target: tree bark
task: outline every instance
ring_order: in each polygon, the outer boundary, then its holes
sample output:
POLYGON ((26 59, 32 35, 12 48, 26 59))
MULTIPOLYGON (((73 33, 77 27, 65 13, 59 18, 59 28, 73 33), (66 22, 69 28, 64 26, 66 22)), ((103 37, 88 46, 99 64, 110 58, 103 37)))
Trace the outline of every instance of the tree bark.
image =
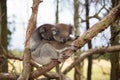
MULTIPOLYGON (((120 19, 120 3, 119 5, 112 9, 106 17, 105 17, 99 22, 95 24, 89 29, 80 37, 76 40, 74 42, 74 47, 75 45, 78 49, 82 47, 83 46, 95 36, 99 33, 106 29, 108 27, 112 24, 112 22, 116 21, 119 17, 120 19)), ((66 72, 72 69, 76 64, 73 64, 75 65, 71 67, 66 69, 63 73, 66 74, 66 72)), ((81 60, 83 60, 82 57, 81 60)), ((79 64, 79 61, 78 62, 79 64)))
POLYGON ((79 2, 80 4, 79 0, 74 0, 74 22, 75 32, 75 36, 79 36, 80 35, 79 24, 79 2))
POLYGON ((119 5, 111 10, 110 13, 99 22, 95 24, 90 28, 80 37, 76 40, 74 41, 74 45, 78 48, 80 48, 93 38, 95 36, 99 33, 106 29, 107 28, 112 24, 112 22, 116 21, 120 16, 120 3, 119 5))
MULTIPOLYGON (((79 0, 74 0, 74 21, 75 33, 75 37, 79 36, 80 35, 79 24, 79 2, 80 4, 79 0)), ((82 75, 82 66, 83 68, 82 64, 79 64, 75 66, 74 69, 74 80, 81 80, 82 76, 81 73, 82 75)), ((78 59, 75 57, 78 55, 79 55, 80 50, 77 50, 74 60, 78 59)))
MULTIPOLYGON (((92 55, 88 56, 88 61, 87 74, 87 80, 91 80, 92 70, 92 55)), ((86 29, 88 30, 90 25, 89 22, 89 17, 88 19, 89 15, 89 0, 85 0, 86 7, 85 5, 86 9, 86 29)), ((91 39, 88 43, 88 49, 91 49, 92 47, 91 39)))
POLYGON ((5 78, 7 80, 15 80, 19 77, 18 76, 17 74, 7 73, 0 73, 0 80, 3 80, 5 78))
POLYGON ((32 13, 32 14, 29 21, 27 28, 26 35, 26 40, 24 53, 23 60, 23 70, 21 74, 17 80, 28 80, 30 76, 31 71, 30 58, 31 60, 30 56, 30 52, 29 45, 30 47, 30 43, 29 39, 30 41, 30 37, 32 33, 32 31, 36 28, 34 26, 36 22, 38 10, 39 2, 40 4, 41 0, 33 0, 32 13))
MULTIPOLYGON (((0 45, 1 45, 5 48, 6 52, 7 50, 8 40, 7 42, 8 38, 7 36, 8 34, 7 23, 7 9, 6 0, 0 0, 0 14, 1 18, 0 23, 0 45)), ((8 72, 8 63, 7 58, 1 58, 0 61, 0 72, 8 72)), ((4 53, 0 48, 0 55, 4 55, 4 53)))
MULTIPOLYGON (((56 16, 55 14, 56 20, 56 24, 60 23, 59 22, 59 0, 56 0, 56 14, 55 12, 56 16)), ((60 73, 60 65, 57 65, 56 68, 56 72, 59 73, 60 73)), ((58 78, 57 80, 59 80, 58 78)))
POLYGON ((59 64, 59 62, 57 61, 52 61, 50 64, 45 66, 41 68, 36 68, 38 69, 32 72, 30 77, 29 80, 32 80, 40 76, 41 75, 42 75, 49 71, 53 68, 59 64))
MULTIPOLYGON (((120 70, 119 61, 120 59, 119 58, 120 52, 114 52, 111 54, 110 55, 111 68, 110 79, 111 80, 119 80, 120 78, 120 70)), ((114 22, 113 24, 112 22, 111 29, 111 46, 118 45, 119 43, 119 36, 114 33, 117 32, 117 31, 119 27, 118 22, 114 22), (116 27, 116 25, 117 25, 117 26, 116 27)))
POLYGON ((67 74, 67 72, 68 72, 74 67, 76 67, 74 66, 80 63, 87 57, 93 54, 99 54, 97 53, 102 54, 103 54, 107 52, 111 53, 109 52, 115 52, 120 51, 120 45, 115 45, 117 46, 105 47, 99 48, 91 49, 82 53, 83 54, 79 55, 77 60, 71 63, 71 65, 66 68, 63 72, 63 74, 67 74))
MULTIPOLYGON (((119 80, 120 78, 120 65, 119 61, 120 59, 119 58, 120 52, 114 52, 111 54, 110 55, 111 68, 110 79, 111 80, 119 80)), ((119 21, 118 20, 114 22, 113 22, 111 26, 111 46, 113 46, 119 44, 119 39, 120 39, 118 35, 119 34, 116 34, 119 28, 119 21)), ((120 5, 120 1, 118 0, 111 0, 112 4, 112 8, 118 5, 119 3, 120 5)))
POLYGON ((56 25, 59 21, 59 0, 56 0, 56 16, 55 14, 56 20, 56 25))

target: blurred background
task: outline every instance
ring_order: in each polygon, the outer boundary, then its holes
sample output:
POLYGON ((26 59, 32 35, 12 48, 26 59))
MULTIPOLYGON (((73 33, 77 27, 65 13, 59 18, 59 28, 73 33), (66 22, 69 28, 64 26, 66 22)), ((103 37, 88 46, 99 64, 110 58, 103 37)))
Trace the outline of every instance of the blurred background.
MULTIPOLYGON (((77 36, 81 36, 88 29, 93 25, 98 22, 102 19, 109 13, 112 8, 119 4, 119 0, 43 0, 43 1, 39 6, 38 14, 37 18, 36 27, 39 27, 40 25, 48 23, 53 24, 59 23, 72 24, 75 28, 74 35, 77 36)), ((25 43, 26 31, 29 19, 31 15, 32 0, 0 0, 0 39, 1 43, 5 49, 5 50, 10 52, 15 55, 20 56, 24 55, 23 54, 24 48, 25 43)), ((118 80, 114 78, 117 75, 112 75, 112 71, 116 70, 113 66, 112 68, 111 65, 120 65, 119 54, 115 54, 103 53, 102 55, 98 54, 90 56, 77 66, 80 71, 80 73, 75 71, 77 70, 76 69, 72 69, 67 75, 71 80, 118 80), (116 62, 113 61, 118 61, 116 62)), ((104 31, 100 33, 95 37, 81 49, 81 53, 87 50, 102 47, 116 45, 120 43, 120 37, 119 33, 118 33, 114 35, 114 32, 118 31, 120 28, 120 20, 118 20, 118 21, 114 23, 104 31), (116 26, 115 29, 112 29, 111 26, 116 26), (117 30, 115 31, 112 30, 117 30)), ((18 60, 5 58, 5 60, 1 56, 0 63, 0 72, 21 73, 22 69, 22 62, 18 60), (4 64, 3 63, 4 60, 4 64)), ((76 54, 72 56, 64 63, 64 66, 62 67, 62 71, 63 70, 74 61, 74 60, 78 54, 76 54)), ((0 55, 4 55, 2 51, 0 51, 0 55)))

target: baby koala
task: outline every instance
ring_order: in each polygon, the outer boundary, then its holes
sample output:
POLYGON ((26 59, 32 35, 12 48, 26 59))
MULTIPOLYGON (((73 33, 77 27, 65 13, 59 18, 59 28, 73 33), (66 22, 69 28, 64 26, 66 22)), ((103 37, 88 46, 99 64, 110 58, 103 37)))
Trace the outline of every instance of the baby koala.
POLYGON ((71 25, 69 25, 61 23, 62 24, 51 25, 53 24, 44 24, 38 27, 32 34, 30 38, 30 48, 32 51, 36 49, 39 45, 40 44, 42 39, 51 41, 55 41, 59 42, 64 43, 70 39, 70 37, 71 39, 70 34, 72 34, 73 28, 71 25))
POLYGON ((50 24, 45 24, 38 27, 38 28, 34 30, 30 38, 30 50, 32 51, 36 49, 39 45, 40 44, 42 39, 49 40, 53 40, 53 37, 51 29, 54 25, 50 24))

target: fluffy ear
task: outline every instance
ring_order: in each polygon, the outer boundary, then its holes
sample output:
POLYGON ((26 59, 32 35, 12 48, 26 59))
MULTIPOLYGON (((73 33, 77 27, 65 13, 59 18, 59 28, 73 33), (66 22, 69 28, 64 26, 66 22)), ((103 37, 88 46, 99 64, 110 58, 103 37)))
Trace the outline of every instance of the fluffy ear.
POLYGON ((46 32, 46 28, 44 27, 40 27, 39 32, 40 33, 46 32))
POLYGON ((52 34, 55 35, 57 34, 57 29, 58 28, 54 27, 52 29, 51 27, 52 34))
POLYGON ((73 32, 73 27, 70 23, 69 26, 70 27, 69 30, 69 34, 72 34, 73 32))

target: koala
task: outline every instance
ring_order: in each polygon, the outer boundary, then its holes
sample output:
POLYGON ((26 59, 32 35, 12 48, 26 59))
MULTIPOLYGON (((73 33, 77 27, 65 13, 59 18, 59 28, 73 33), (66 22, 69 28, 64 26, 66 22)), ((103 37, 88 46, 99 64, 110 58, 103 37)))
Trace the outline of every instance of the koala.
POLYGON ((64 43, 70 39, 70 34, 72 34, 73 28, 71 25, 66 25, 68 24, 59 23, 61 24, 56 24, 52 29, 51 27, 52 31, 53 37, 56 41, 63 43, 64 43))
POLYGON ((49 40, 50 41, 51 40, 55 41, 54 40, 59 42, 64 43, 68 40, 70 39, 70 34, 72 34, 73 28, 71 25, 64 24, 60 23, 62 24, 51 25, 53 24, 44 24, 40 26, 36 29, 34 30, 30 38, 30 48, 32 51, 36 49, 39 45, 42 39, 49 40))
POLYGON ((66 54, 64 52, 69 49, 75 50, 74 49, 73 45, 72 47, 72 41, 74 40, 69 40, 70 36, 70 35, 72 32, 72 27, 70 25, 64 24, 58 24, 54 25, 46 24, 44 25, 42 25, 35 30, 32 34, 30 39, 30 43, 31 55, 32 59, 38 63, 42 65, 45 65, 51 62, 52 59, 56 59, 61 62, 62 58, 66 56, 66 54))
MULTIPOLYGON (((51 41, 43 40, 40 42, 42 42, 37 48, 36 50, 31 53, 31 56, 33 60, 42 65, 46 65, 50 63, 53 59, 58 60, 60 62, 62 62, 64 59, 65 58, 69 56, 71 56, 64 53, 64 52, 69 49, 75 50, 74 49, 76 48, 73 47, 71 42, 73 41, 69 41, 63 44, 60 43, 56 41, 51 41)), ((69 54, 71 54, 70 52, 69 54)))
POLYGON ((51 29, 54 25, 50 24, 44 24, 38 27, 38 28, 34 30, 30 38, 30 50, 32 51, 36 49, 39 45, 40 44, 42 39, 49 40, 53 40, 53 37, 51 29))

